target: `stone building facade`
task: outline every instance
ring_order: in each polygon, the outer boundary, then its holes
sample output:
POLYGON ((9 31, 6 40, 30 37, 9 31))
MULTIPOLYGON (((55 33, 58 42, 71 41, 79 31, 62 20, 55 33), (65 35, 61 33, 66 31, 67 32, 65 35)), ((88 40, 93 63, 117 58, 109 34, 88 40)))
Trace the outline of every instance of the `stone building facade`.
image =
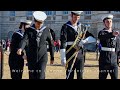
MULTIPOLYGON (((33 11, 0 11, 0 39, 4 39, 11 38, 13 32, 17 30, 19 27, 19 23, 21 18, 26 18, 30 20, 34 20, 33 19, 32 15, 33 11)), ((114 15, 113 24, 113 28, 118 29, 119 31, 120 27, 120 12, 118 11, 84 11, 84 13, 82 13, 80 21, 81 22, 84 24, 89 24, 91 25, 90 29, 89 29, 91 33, 93 33, 96 37, 97 39, 97 35, 100 29, 101 30, 103 28, 103 24, 101 19, 100 17, 105 14, 108 13, 110 13, 114 15)), ((60 35, 60 31, 63 24, 69 20, 70 20, 70 11, 45 11, 48 16, 46 22, 45 20, 45 25, 49 26, 51 28, 55 31, 56 35, 56 39, 59 39, 60 35)))

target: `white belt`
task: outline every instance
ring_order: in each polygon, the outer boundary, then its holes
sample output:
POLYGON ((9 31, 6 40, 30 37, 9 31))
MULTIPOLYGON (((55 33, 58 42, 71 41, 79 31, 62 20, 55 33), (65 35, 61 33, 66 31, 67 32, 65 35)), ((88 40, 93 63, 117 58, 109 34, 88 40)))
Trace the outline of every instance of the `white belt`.
POLYGON ((100 49, 103 51, 111 51, 115 52, 115 48, 111 48, 103 47, 100 49))
POLYGON ((71 45, 75 42, 67 42, 67 45, 71 45))

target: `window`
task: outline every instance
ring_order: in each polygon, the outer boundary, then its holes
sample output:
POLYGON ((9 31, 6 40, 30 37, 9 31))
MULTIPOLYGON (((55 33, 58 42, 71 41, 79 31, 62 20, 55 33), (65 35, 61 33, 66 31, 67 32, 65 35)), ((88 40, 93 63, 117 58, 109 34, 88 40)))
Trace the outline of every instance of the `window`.
POLYGON ((89 20, 85 20, 85 22, 86 24, 92 22, 89 20))
POLYGON ((28 20, 32 20, 32 13, 33 15, 32 11, 26 11, 26 19, 28 20))
POLYGON ((32 16, 32 11, 26 11, 26 16, 32 16))
POLYGON ((63 11, 64 16, 65 15, 68 14, 68 11, 63 11))
POLYGON ((48 18, 47 16, 47 20, 51 20, 51 19, 50 15, 48 18))
POLYGON ((52 15, 52 11, 46 11, 47 16, 48 15, 52 15))
POLYGON ((9 16, 9 21, 15 21, 15 11, 10 11, 9 15, 10 17, 9 16))
POLYGON ((10 11, 10 15, 9 13, 10 16, 15 16, 15 11, 10 11))
POLYGON ((68 20, 68 16, 62 16, 63 21, 64 20, 68 20))
POLYGON ((9 17, 9 21, 15 21, 15 17, 9 17))
POLYGON ((89 14, 89 16, 85 16, 84 19, 89 19, 90 21, 91 17, 89 14))
POLYGON ((85 11, 86 16, 87 15, 91 15, 91 11, 85 11))
POLYGON ((27 16, 26 19, 28 20, 32 20, 32 16, 27 16))
POLYGON ((56 15, 56 11, 53 11, 53 15, 56 15))
POLYGON ((56 20, 56 18, 57 17, 53 16, 53 20, 56 20))

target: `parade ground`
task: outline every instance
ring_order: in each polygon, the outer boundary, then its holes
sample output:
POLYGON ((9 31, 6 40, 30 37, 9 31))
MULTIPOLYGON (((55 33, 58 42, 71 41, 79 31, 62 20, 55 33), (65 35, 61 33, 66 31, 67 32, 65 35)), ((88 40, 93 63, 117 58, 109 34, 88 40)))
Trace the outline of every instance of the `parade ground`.
MULTIPOLYGON (((46 69, 46 79, 65 79, 66 75, 64 74, 66 74, 65 69, 65 67, 61 66, 60 55, 59 51, 57 54, 55 51, 55 57, 54 64, 52 65, 48 64, 50 63, 50 58, 48 61, 46 69)), ((96 60, 96 53, 88 52, 90 53, 86 53, 86 57, 84 71, 84 79, 98 79, 98 73, 99 75, 98 66, 98 60, 96 60)), ((3 74, 3 79, 11 79, 10 76, 10 72, 8 62, 9 52, 5 52, 4 55, 4 60, 3 71, 4 69, 3 74)), ((23 79, 28 79, 28 67, 26 65, 27 61, 25 60, 23 75, 23 79)), ((119 76, 118 76, 120 80, 120 67, 119 69, 119 76)), ((110 78, 109 74, 107 79, 111 79, 110 78)), ((49 53, 48 51, 48 56, 50 56, 49 53)), ((75 75, 75 80, 76 78, 76 73, 75 75)))

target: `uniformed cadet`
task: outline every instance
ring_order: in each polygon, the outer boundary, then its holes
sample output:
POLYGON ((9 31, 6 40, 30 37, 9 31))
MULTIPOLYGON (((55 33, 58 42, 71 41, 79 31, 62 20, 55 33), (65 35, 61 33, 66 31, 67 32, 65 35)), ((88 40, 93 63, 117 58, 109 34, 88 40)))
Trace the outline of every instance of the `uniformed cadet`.
POLYGON ((66 74, 66 79, 74 79, 74 71, 76 68, 77 78, 78 79, 83 79, 84 62, 84 51, 82 45, 86 43, 91 38, 93 39, 94 36, 85 29, 86 28, 85 25, 83 25, 79 22, 80 16, 83 11, 71 11, 71 20, 64 24, 61 29, 60 39, 61 43, 60 49, 61 57, 61 64, 66 67, 67 65, 66 74), (77 58, 75 59, 75 55, 74 54, 75 54, 76 50, 77 49, 73 48, 70 50, 70 49, 77 37, 79 32, 82 32, 82 36, 84 32, 85 37, 83 38, 86 40, 81 40, 81 42, 79 42, 80 46, 80 50, 78 51, 79 53, 77 54, 77 58), (73 66, 72 70, 71 71, 72 64, 73 66), (72 55, 74 55, 73 58, 72 55), (75 61, 74 63, 74 58, 75 60, 75 61), (68 63, 66 62, 69 61, 68 63))
POLYGON ((117 42, 119 48, 117 50, 117 55, 118 65, 120 68, 120 33, 119 36, 117 39, 118 44, 117 42))
POLYGON ((46 42, 47 41, 48 41, 50 50, 50 63, 53 63, 54 61, 54 46, 52 40, 51 34, 50 33, 50 29, 46 26, 44 25, 44 21, 47 17, 47 16, 44 12, 40 11, 35 11, 33 14, 34 19, 34 23, 31 27, 27 29, 24 35, 23 39, 21 43, 20 48, 17 53, 20 55, 21 55, 21 53, 24 49, 27 43, 28 43, 28 45, 29 55, 27 56, 28 62, 29 75, 29 79, 45 79, 45 72, 48 59, 47 47, 46 42))
POLYGON ((10 48, 9 60, 9 64, 11 77, 13 79, 22 79, 23 70, 24 62, 23 55, 24 55, 23 51, 21 55, 19 55, 16 53, 19 47, 19 45, 23 37, 23 35, 27 27, 28 28, 29 27, 32 21, 24 19, 21 19, 20 24, 19 30, 15 31, 13 35, 12 36, 10 48))
POLYGON ((119 42, 118 38, 119 34, 119 32, 115 30, 114 31, 112 27, 112 23, 113 15, 111 14, 105 14, 107 15, 103 15, 102 18, 103 23, 105 27, 105 28, 98 33, 98 38, 101 44, 101 48, 99 60, 99 79, 106 79, 108 74, 109 73, 111 77, 111 79, 118 79, 118 68, 117 59, 117 55, 119 48, 120 48, 118 44, 119 42))

